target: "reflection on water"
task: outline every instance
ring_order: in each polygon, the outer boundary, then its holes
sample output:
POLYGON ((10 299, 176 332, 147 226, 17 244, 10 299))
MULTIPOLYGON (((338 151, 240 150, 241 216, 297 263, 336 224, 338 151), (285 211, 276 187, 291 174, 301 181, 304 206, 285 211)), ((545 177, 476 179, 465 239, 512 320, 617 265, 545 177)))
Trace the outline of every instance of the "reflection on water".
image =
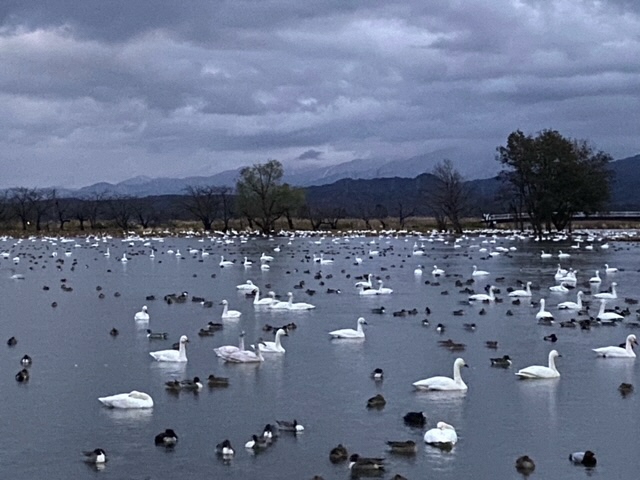
MULTIPOLYGON (((478 478, 518 478, 513 464, 518 455, 529 454, 537 461, 536 475, 570 480, 584 478, 585 469, 571 465, 566 456, 573 450, 592 447, 601 463, 592 473, 611 478, 636 478, 634 455, 638 448, 637 393, 623 399, 617 389, 621 382, 639 385, 637 360, 597 359, 591 348, 621 343, 628 332, 625 328, 566 329, 536 325, 536 306, 512 304, 505 290, 521 281, 533 281, 533 302, 546 297, 547 309, 563 321, 579 314, 557 311, 557 302, 575 299, 575 289, 566 294, 551 294, 557 260, 540 261, 540 248, 554 253, 565 245, 486 237, 459 238, 458 247, 424 236, 424 256, 412 256, 413 239, 353 237, 349 242, 299 239, 250 239, 246 243, 200 242, 194 238, 151 240, 151 245, 114 241, 74 249, 68 260, 61 245, 0 239, 0 249, 22 257, 18 266, 0 259, 0 329, 19 340, 16 347, 0 349, 0 367, 9 374, 0 377, 0 394, 4 420, 0 425, 0 442, 5 477, 20 480, 36 478, 30 471, 46 469, 51 480, 79 478, 84 468, 76 455, 90 444, 104 447, 111 459, 102 475, 112 478, 158 478, 168 476, 280 479, 285 478, 347 478, 347 465, 329 464, 328 451, 340 442, 363 456, 387 456, 387 478, 399 472, 407 478, 428 478, 436 472, 439 479, 478 478), (229 364, 214 356, 214 346, 236 345, 240 331, 245 331, 247 346, 262 337, 271 341, 264 324, 283 325, 292 322, 298 326, 284 338, 285 355, 266 355, 263 364, 229 364), (235 286, 251 279, 264 292, 295 293, 294 301, 312 303, 318 308, 308 311, 275 311, 256 307, 235 286), (268 422, 295 418, 307 427, 303 436, 282 436, 262 454, 251 457, 242 445, 268 422), (550 345, 541 338, 553 331, 558 337, 560 380, 517 380, 514 371, 548 356, 550 345), (450 374, 452 363, 460 355, 471 366, 461 372, 469 391, 418 392, 411 386, 417 379, 450 374), (155 405, 152 410, 111 410, 99 405, 97 392, 125 392, 134 388, 152 395, 155 405), (492 274, 467 286, 477 292, 497 281, 503 303, 469 305, 464 288, 474 264, 492 274), (228 388, 172 394, 165 389, 166 380, 206 379, 210 373, 229 378, 228 388), (423 445, 424 431, 442 420, 456 427, 460 442, 449 452, 423 445), (183 334, 189 335, 188 363, 154 362, 148 352, 168 349, 183 334), (395 291, 391 295, 363 297, 354 289, 355 278, 372 272, 395 291), (226 297, 243 314, 210 337, 200 338, 196 333, 210 322, 221 323, 219 302, 226 297), (328 331, 353 327, 361 315, 367 320, 365 341, 329 340, 328 331), (182 439, 171 455, 162 455, 152 446, 155 434, 172 427, 182 439), (415 457, 390 455, 385 441, 412 439, 420 446, 415 457), (18 386, 13 377, 25 352, 34 358, 29 384, 18 386), (401 418, 409 411, 424 411, 429 421, 424 429, 407 427, 401 418), (228 437, 237 451, 228 463, 214 454, 216 444, 228 437), (268 272, 259 271, 259 256, 281 245, 268 272), (515 364, 509 369, 491 368, 489 358, 508 354, 515 364), (470 244, 491 248, 516 246, 518 250, 492 257, 470 244), (387 400, 384 410, 367 410, 367 399, 379 393, 387 400), (437 343, 446 337, 463 344, 464 352, 452 352, 437 343), (163 295, 189 291, 187 302, 167 304, 163 295), (150 322, 135 322, 132 316, 145 304, 149 306, 150 322), (168 247, 183 252, 205 249, 210 257, 167 254, 168 247), (336 263, 319 266, 307 260, 323 252, 336 263), (145 329, 168 333, 168 340, 149 341, 145 329), (236 266, 219 269, 219 254, 236 261, 236 266), (427 265, 437 264, 447 274, 434 279, 427 265), (384 382, 375 382, 370 376, 375 367, 384 369, 384 382), (22 446, 27 445, 39 454, 26 460, 22 446), (212 302, 213 309, 190 299, 193 295, 212 302), (435 333, 436 323, 446 324, 445 336, 435 333), (422 278, 412 274, 418 263, 425 269, 422 278), (255 262, 252 268, 241 267, 244 256, 255 262), (74 290, 66 292, 57 287, 61 279, 74 290), (498 350, 486 349, 486 340, 497 341, 498 350), (392 316, 403 309, 419 315, 392 316), (53 250, 67 261, 56 265, 53 250), (129 263, 116 265, 126 251, 129 263), (464 323, 477 323, 474 331, 463 328, 464 323), (108 334, 114 326, 121 333, 115 338, 108 334), (367 255, 372 248, 381 250, 378 256, 367 255), (13 274, 24 275, 24 280, 10 280, 13 274), (371 312, 384 305, 386 314, 371 312), (422 326, 422 319, 429 318, 431 327, 422 326), (75 259, 83 268, 69 268, 75 259), (151 247, 157 258, 148 260, 151 247), (293 289, 303 279, 304 289, 293 289)), ((609 305, 625 308, 624 297, 634 297, 640 260, 635 243, 620 249, 577 251, 562 266, 578 270, 577 289, 591 290, 583 282, 606 263, 627 268, 615 274, 620 300, 609 305)), ((610 288, 612 276, 602 276, 601 292, 610 288)))

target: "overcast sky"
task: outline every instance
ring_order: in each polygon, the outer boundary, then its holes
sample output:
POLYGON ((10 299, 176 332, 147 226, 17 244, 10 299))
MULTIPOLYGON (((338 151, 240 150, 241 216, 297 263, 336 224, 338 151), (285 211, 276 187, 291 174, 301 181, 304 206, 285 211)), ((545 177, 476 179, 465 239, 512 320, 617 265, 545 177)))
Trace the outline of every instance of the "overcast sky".
POLYGON ((498 168, 494 152, 516 128, 531 133, 550 127, 569 137, 585 139, 618 158, 640 153, 640 1, 636 0, 365 0, 182 1, 2 0, 0 12, 0 186, 82 186, 101 181, 117 182, 137 175, 180 177, 206 175, 275 158, 287 166, 336 164, 358 158, 402 159, 444 148, 455 148, 454 163, 463 171, 498 168))

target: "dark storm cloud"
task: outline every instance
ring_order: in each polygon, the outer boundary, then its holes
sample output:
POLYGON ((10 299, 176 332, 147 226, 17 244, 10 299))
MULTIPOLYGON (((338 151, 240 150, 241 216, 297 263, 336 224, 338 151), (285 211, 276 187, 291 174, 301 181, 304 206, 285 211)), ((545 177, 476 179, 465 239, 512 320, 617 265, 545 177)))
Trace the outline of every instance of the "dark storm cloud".
POLYGON ((292 168, 309 160, 325 165, 361 158, 399 159, 455 147, 457 166, 483 165, 484 172, 497 168, 493 152, 515 128, 532 132, 551 127, 566 135, 588 140, 617 157, 639 153, 640 97, 640 9, 637 2, 569 0, 496 2, 492 0, 367 2, 274 0, 270 1, 109 2, 52 0, 35 2, 12 1, 0 3, 0 165, 4 172, 0 186, 61 184, 82 185, 96 181, 118 181, 135 175, 178 176, 208 174, 276 157, 292 168))

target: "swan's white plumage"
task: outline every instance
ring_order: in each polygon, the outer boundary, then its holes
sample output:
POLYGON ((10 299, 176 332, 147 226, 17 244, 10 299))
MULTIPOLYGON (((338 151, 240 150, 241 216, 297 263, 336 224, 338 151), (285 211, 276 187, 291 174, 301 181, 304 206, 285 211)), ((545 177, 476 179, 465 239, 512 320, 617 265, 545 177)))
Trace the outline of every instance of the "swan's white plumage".
POLYGON ((99 397, 98 400, 104 405, 111 408, 126 409, 137 409, 152 408, 154 404, 151 396, 143 392, 135 391, 135 390, 128 393, 117 394, 105 397, 99 397))
POLYGON ((363 317, 359 317, 357 321, 357 329, 341 329, 329 332, 329 334, 332 338, 339 339, 364 339, 365 337, 363 325, 368 324, 363 317))
POLYGON ((457 358, 454 363, 453 368, 453 378, 441 376, 432 377, 414 382, 413 385, 416 389, 423 390, 450 391, 457 391, 462 390, 466 391, 468 388, 462 379, 461 374, 461 368, 468 366, 462 358, 457 358))
POLYGON ((636 335, 632 334, 627 336, 625 344, 625 348, 617 346, 612 346, 604 347, 593 349, 594 352, 599 356, 607 358, 635 358, 636 356, 632 346, 637 345, 636 335))
POLYGON ((527 367, 516 372, 516 375, 524 379, 548 379, 561 377, 557 369, 555 363, 555 358, 560 356, 556 350, 552 350, 549 354, 548 359, 548 367, 535 365, 527 367))
POLYGON ((151 352, 150 351, 150 355, 157 361, 162 362, 187 362, 186 349, 186 345, 189 341, 187 335, 180 336, 179 346, 179 350, 172 350, 174 349, 151 352))
POLYGON ((429 429, 424 435, 424 442, 428 444, 443 447, 450 447, 456 444, 458 439, 457 434, 453 426, 441 421, 437 423, 436 428, 429 429))

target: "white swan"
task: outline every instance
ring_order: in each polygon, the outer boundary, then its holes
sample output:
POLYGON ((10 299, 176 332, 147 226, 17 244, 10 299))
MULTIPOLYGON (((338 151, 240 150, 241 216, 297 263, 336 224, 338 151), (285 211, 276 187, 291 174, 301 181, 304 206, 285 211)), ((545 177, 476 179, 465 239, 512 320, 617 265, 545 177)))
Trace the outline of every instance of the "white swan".
POLYGON ((365 288, 365 287, 361 285, 358 289, 359 295, 366 296, 373 296, 378 295, 378 291, 377 289, 369 288, 365 288))
POLYGON ((563 253, 561 249, 560 251, 559 249, 558 258, 569 258, 571 255, 567 253, 563 253))
POLYGON ((421 276, 423 274, 423 270, 421 265, 418 265, 414 270, 414 272, 413 272, 415 276, 421 276))
POLYGON ((571 269, 565 276, 560 279, 560 282, 572 284, 575 284, 577 281, 577 271, 571 269))
POLYGON ((568 301, 558 304, 558 309, 580 310, 583 308, 582 301, 583 292, 579 291, 577 294, 577 301, 575 302, 568 301))
POLYGON ((280 310, 288 310, 289 308, 289 300, 285 301, 281 301, 275 300, 275 296, 274 298, 274 302, 272 304, 268 305, 269 309, 280 310))
POLYGON ((263 252, 260 258, 260 261, 263 262, 269 262, 274 260, 274 257, 272 256, 267 255, 263 252))
POLYGON ((495 301, 495 297, 494 292, 495 287, 494 286, 490 286, 489 290, 489 294, 476 294, 470 295, 467 300, 471 302, 476 301, 495 301))
POLYGON ((414 382, 413 385, 416 389, 421 390, 452 391, 466 391, 468 388, 462 379, 460 371, 462 367, 467 367, 467 365, 462 358, 457 358, 454 363, 453 370, 453 378, 438 376, 432 377, 414 382))
POLYGON ((623 316, 614 312, 605 312, 606 299, 601 299, 601 302, 598 314, 597 314, 596 318, 601 321, 610 322, 623 320, 624 318, 623 316))
POLYGON ((530 287, 532 283, 533 282, 529 281, 526 284, 526 288, 525 290, 519 289, 521 290, 515 290, 509 293, 509 297, 530 297, 532 296, 531 292, 530 287))
POLYGON ((275 298, 275 293, 273 292, 269 292, 269 297, 265 298, 260 298, 260 289, 256 286, 254 300, 253 302, 254 306, 267 306, 271 305, 275 302, 278 302, 275 298))
POLYGON ((223 357, 226 362, 235 363, 256 363, 263 362, 264 358, 260 350, 255 348, 252 344, 252 350, 241 350, 231 354, 223 357))
POLYGON ((538 320, 543 319, 549 319, 553 320, 553 316, 550 312, 545 310, 545 299, 540 299, 540 308, 535 318, 538 320))
POLYGON ((341 329, 329 332, 330 336, 335 339, 365 339, 365 334, 362 326, 368 324, 363 317, 359 317, 357 321, 357 330, 349 329, 341 329))
POLYGON ((543 258, 551 258, 552 256, 553 255, 549 253, 545 253, 543 249, 541 252, 541 253, 540 257, 543 258))
POLYGON ((144 305, 141 310, 134 315, 134 320, 137 321, 149 321, 148 306, 144 305))
POLYGON ((607 358, 635 358, 636 355, 633 349, 633 345, 638 345, 635 334, 629 334, 626 339, 626 343, 624 348, 617 346, 612 346, 597 348, 592 350, 599 356, 607 358))
POLYGON ((609 265, 607 264, 605 264, 605 273, 609 274, 610 273, 614 273, 618 272, 618 268, 613 267, 609 267, 609 265))
POLYGON ((379 287, 378 288, 376 291, 378 295, 389 294, 393 293, 393 289, 389 288, 383 286, 383 282, 382 280, 378 280, 379 287))
POLYGON ((435 276, 440 276, 445 274, 445 271, 442 269, 437 267, 437 265, 434 265, 434 267, 431 273, 435 276))
POLYGON ((275 341, 264 341, 258 342, 258 347, 261 352, 266 353, 285 353, 285 350, 281 343, 281 336, 289 336, 284 329, 278 329, 275 335, 275 341))
POLYGON ((245 350, 245 346, 244 341, 245 332, 243 330, 239 336, 239 342, 238 346, 227 345, 215 348, 214 347, 214 351, 218 357, 222 357, 223 358, 236 352, 245 350))
POLYGON ((428 444, 442 448, 450 448, 456 444, 458 439, 457 434, 454 427, 444 422, 441 421, 437 423, 436 428, 429 429, 424 435, 424 442, 428 444))
POLYGON ((149 256, 149 258, 154 259, 155 257, 155 253, 153 249, 151 249, 149 256))
POLYGON ((228 301, 226 300, 222 300, 221 305, 223 305, 223 311, 221 317, 223 319, 235 319, 239 318, 242 314, 241 312, 234 310, 229 310, 228 307, 228 301))
POLYGON ((549 287, 549 289, 551 292, 560 293, 568 293, 569 291, 569 289, 563 284, 559 284, 561 285, 557 285, 549 287))
POLYGON ((103 255, 106 257, 110 257, 110 250, 108 246, 107 249, 105 253, 103 255))
POLYGON ((104 405, 110 408, 125 409, 141 409, 152 408, 154 404, 152 397, 146 393, 133 390, 132 392, 117 394, 105 397, 99 397, 98 400, 104 405))
POLYGON ((560 264, 557 265, 557 270, 554 276, 555 280, 558 281, 559 281, 566 276, 568 272, 566 269, 562 269, 560 264))
POLYGON ((237 285, 236 288, 239 290, 247 292, 251 292, 255 291, 258 287, 256 285, 255 286, 251 280, 247 280, 246 283, 237 285))
POLYGON ((232 261, 226 261, 224 260, 224 256, 221 255, 221 259, 219 263, 219 266, 224 268, 225 267, 232 266, 234 265, 232 261))
POLYGON ((246 268, 248 268, 252 266, 253 262, 251 261, 245 256, 244 258, 243 265, 246 268))
POLYGON ((555 363, 555 358, 562 356, 555 350, 553 350, 549 353, 548 360, 549 367, 535 365, 527 367, 516 372, 516 375, 524 379, 548 379, 561 377, 557 369, 555 363))
POLYGON ((128 257, 127 259, 126 253, 123 253, 123 255, 121 259, 120 260, 121 263, 127 263, 128 261, 128 257))
POLYGON ((174 349, 151 352, 149 353, 156 361, 163 362, 187 362, 186 349, 186 345, 189 341, 187 335, 181 335, 179 343, 179 350, 172 350, 174 349))
POLYGON ((594 298, 607 299, 617 299, 617 294, 616 289, 617 283, 612 281, 611 286, 611 292, 606 292, 600 293, 593 295, 594 298))
POLYGON ((330 259, 324 259, 324 255, 322 252, 320 255, 320 259, 319 263, 322 265, 329 265, 334 263, 334 260, 330 259))
POLYGON ((589 279, 589 283, 594 284, 598 284, 602 281, 599 275, 599 271, 597 270, 596 269, 594 277, 592 277, 589 279))
POLYGON ((472 276, 484 276, 489 275, 489 272, 487 271, 482 270, 478 270, 476 265, 473 265, 473 269, 472 276))
POLYGON ((372 274, 368 274, 367 276, 367 280, 365 281, 359 281, 355 283, 355 287, 362 287, 370 289, 373 287, 372 278, 372 274))
POLYGON ((308 303, 300 302, 293 303, 293 294, 292 292, 288 292, 288 305, 286 308, 289 310, 305 310, 316 309, 315 305, 314 305, 308 303))

